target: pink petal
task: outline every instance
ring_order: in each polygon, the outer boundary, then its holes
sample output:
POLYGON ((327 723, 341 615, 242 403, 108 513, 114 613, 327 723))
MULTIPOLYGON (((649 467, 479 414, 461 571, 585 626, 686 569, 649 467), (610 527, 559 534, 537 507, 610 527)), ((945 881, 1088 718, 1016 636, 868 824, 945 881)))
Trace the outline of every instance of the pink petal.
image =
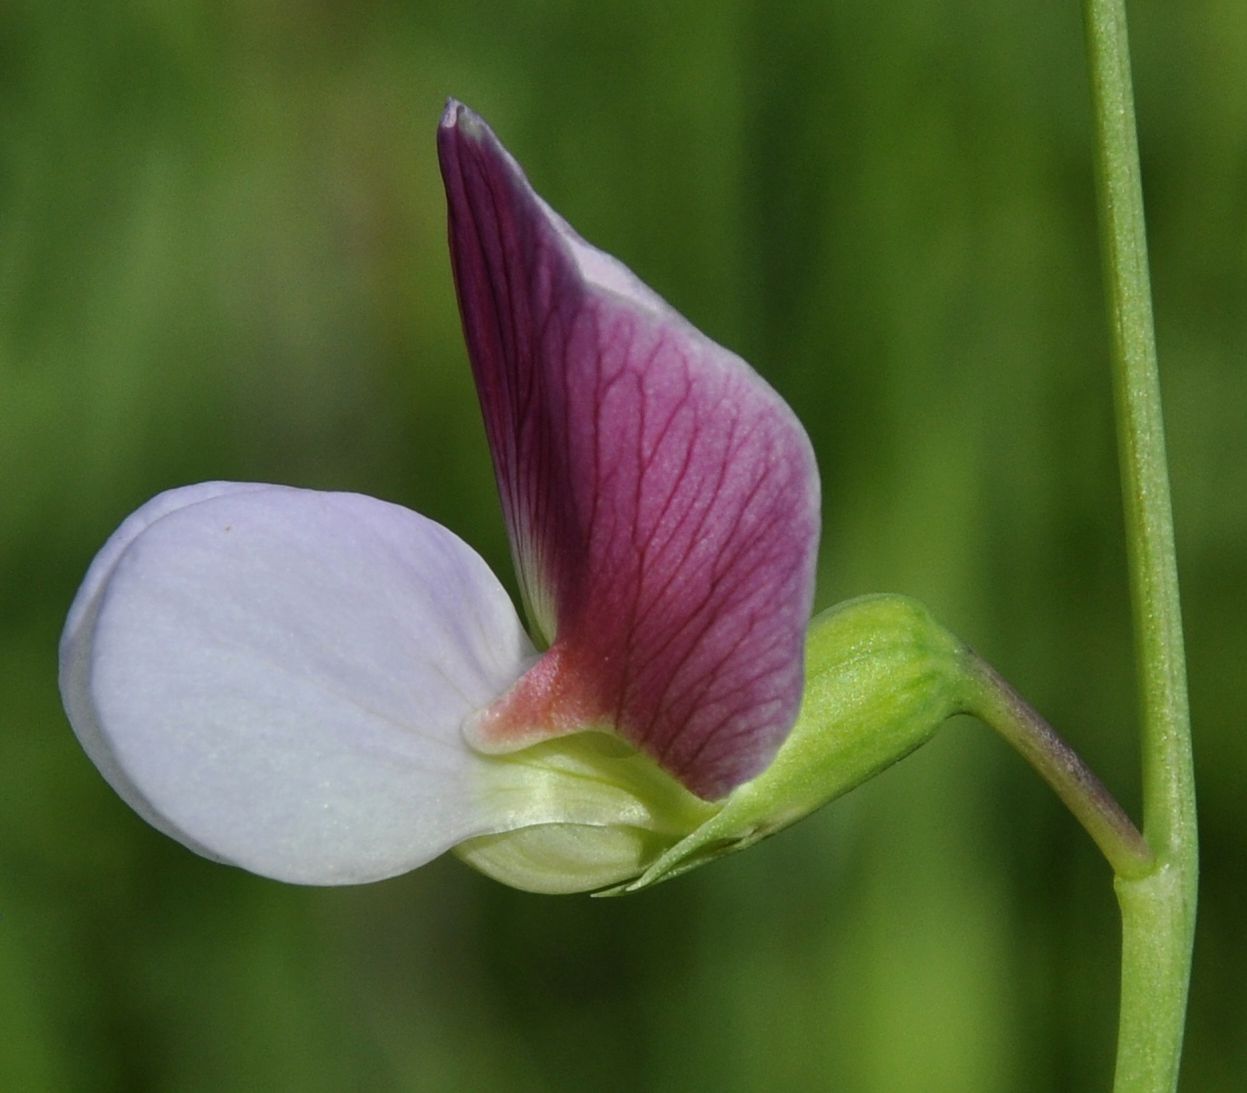
POLYGON ((807 436, 789 408, 744 361, 702 335, 618 261, 588 245, 533 192, 519 167, 480 118, 451 101, 438 134, 449 207, 451 253, 467 341, 521 585, 531 613, 552 646, 510 692, 467 727, 471 741, 483 750, 508 751, 549 736, 589 728, 616 730, 702 797, 719 798, 766 767, 795 719, 802 691, 803 640, 812 600, 819 517, 818 474, 807 436))

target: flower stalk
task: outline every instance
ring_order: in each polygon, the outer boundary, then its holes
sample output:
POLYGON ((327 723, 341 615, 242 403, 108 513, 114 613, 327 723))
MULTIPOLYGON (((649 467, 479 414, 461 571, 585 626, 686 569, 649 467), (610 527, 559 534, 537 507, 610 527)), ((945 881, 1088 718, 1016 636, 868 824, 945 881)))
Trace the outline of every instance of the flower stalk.
POLYGON ((1100 780, 1067 742, 991 666, 967 649, 963 659, 964 682, 968 699, 965 709, 991 727, 1028 761, 1086 830, 1120 878, 1139 878, 1149 873, 1154 864, 1154 854, 1137 828, 1100 780))

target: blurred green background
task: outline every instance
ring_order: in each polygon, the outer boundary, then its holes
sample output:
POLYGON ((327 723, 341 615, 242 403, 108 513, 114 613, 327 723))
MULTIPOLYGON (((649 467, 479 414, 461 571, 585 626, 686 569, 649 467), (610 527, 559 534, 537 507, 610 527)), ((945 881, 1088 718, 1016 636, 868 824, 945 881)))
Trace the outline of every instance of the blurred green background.
MULTIPOLYGON (((449 859, 387 883, 345 891, 289 888, 197 859, 132 816, 81 754, 58 705, 54 651, 64 612, 92 555, 123 516, 159 489, 214 477, 352 489, 404 503, 449 524, 503 574, 511 569, 453 301, 432 136, 447 94, 488 117, 540 189, 590 240, 619 255, 703 329, 754 362, 807 422, 822 468, 826 504, 819 605, 869 591, 908 592, 979 648, 1067 734, 1137 816, 1135 706, 1078 4, 908 0, 774 4, 762 0, 453 2, 48 4, 13 0, 0 7, 0 1082, 4 1090, 849 1090, 1104 1090, 1110 1081, 1117 993, 1117 920, 1107 866, 1045 787, 983 727, 964 720, 878 780, 766 845, 633 899, 540 898, 497 887, 449 859)), ((1247 1080, 1243 693, 1247 575, 1247 6, 1240 0, 1146 1, 1130 7, 1196 729, 1205 866, 1184 1088, 1231 1091, 1247 1080)))

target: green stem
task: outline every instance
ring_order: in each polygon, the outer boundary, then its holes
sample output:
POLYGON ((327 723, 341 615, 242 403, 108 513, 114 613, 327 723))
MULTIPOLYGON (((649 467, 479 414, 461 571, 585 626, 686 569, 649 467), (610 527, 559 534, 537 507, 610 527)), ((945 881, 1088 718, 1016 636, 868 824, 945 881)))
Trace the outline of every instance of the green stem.
POLYGON ((1157 857, 1152 870, 1142 877, 1118 876, 1117 887, 1123 919, 1122 1005, 1115 1090, 1119 1093, 1155 1093, 1176 1088, 1184 1024, 1196 903, 1197 841, 1189 722, 1172 519, 1155 348, 1124 0, 1083 0, 1095 122, 1098 194, 1113 348, 1113 373, 1141 704, 1144 832, 1157 857))

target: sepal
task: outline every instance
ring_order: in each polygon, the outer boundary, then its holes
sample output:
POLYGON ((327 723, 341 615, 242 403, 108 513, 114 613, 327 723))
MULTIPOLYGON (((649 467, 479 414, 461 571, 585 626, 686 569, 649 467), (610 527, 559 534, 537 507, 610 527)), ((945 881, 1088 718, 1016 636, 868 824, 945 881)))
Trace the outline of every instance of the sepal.
POLYGON ((965 708, 965 647, 914 600, 896 595, 874 595, 847 601, 820 614, 809 625, 806 652, 806 690, 797 723, 771 765, 762 774, 735 790, 712 817, 656 860, 637 880, 602 894, 632 892, 669 879, 722 856, 746 848, 788 826, 890 766, 930 739, 943 722, 965 708))

